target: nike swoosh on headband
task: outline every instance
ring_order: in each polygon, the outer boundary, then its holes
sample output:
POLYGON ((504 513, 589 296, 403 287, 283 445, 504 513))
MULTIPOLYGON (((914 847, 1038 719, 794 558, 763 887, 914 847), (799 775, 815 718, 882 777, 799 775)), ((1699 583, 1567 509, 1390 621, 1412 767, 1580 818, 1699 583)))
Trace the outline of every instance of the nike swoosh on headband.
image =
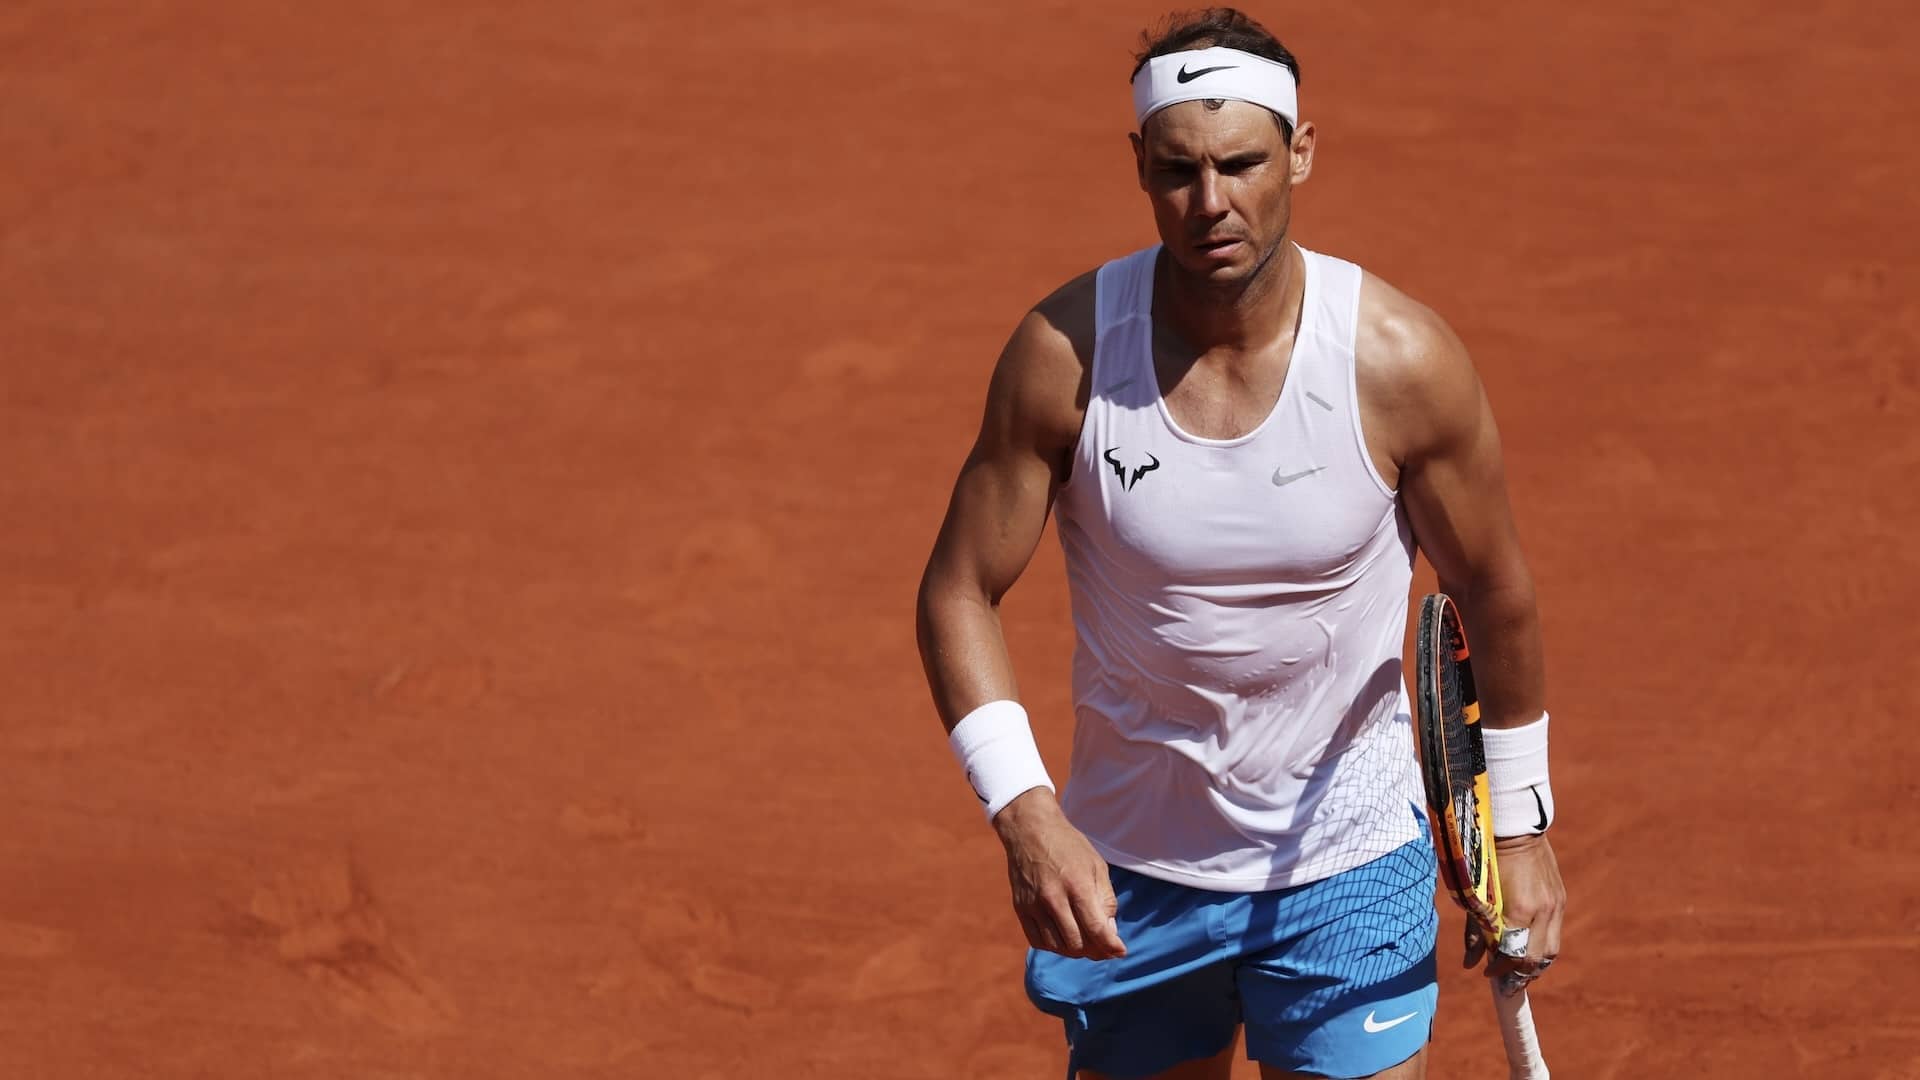
POLYGON ((1222 70, 1235 69, 1239 65, 1223 65, 1203 68, 1190 72, 1183 65, 1176 75, 1176 81, 1182 85, 1210 73, 1222 70))

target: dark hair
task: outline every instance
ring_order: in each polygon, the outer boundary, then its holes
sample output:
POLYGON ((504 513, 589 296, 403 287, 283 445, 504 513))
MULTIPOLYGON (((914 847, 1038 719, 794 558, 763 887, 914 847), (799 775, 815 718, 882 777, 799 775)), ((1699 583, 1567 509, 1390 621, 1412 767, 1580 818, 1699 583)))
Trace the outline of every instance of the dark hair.
MULTIPOLYGON (((1153 57, 1207 47, 1231 48, 1280 63, 1289 70, 1298 85, 1301 80, 1299 63, 1292 53, 1261 24, 1243 12, 1230 7, 1174 12, 1165 17, 1157 27, 1141 33, 1141 49, 1135 54, 1136 64, 1129 79, 1137 75, 1153 57)), ((1269 110, 1287 141, 1291 142, 1294 126, 1280 115, 1269 110)))

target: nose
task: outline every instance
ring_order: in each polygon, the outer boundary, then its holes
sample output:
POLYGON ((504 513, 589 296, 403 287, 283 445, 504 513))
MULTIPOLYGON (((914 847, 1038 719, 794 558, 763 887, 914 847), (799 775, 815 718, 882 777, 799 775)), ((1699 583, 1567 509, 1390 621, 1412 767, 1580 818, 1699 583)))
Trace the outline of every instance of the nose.
POLYGON ((1209 166, 1203 166, 1196 176, 1194 198, 1192 209, 1196 215, 1214 218, 1223 217, 1229 209, 1224 190, 1223 178, 1217 170, 1209 166))

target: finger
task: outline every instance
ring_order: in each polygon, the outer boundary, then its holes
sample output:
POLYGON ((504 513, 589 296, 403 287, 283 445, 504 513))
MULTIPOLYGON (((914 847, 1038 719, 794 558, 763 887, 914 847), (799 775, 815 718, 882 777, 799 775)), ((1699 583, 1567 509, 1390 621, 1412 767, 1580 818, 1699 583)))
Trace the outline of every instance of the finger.
POLYGON ((1037 916, 1032 919, 1035 947, 1045 951, 1063 955, 1070 955, 1064 947, 1057 932, 1049 919, 1043 916, 1037 916))
POLYGON ((1039 924, 1031 917, 1023 911, 1016 909, 1016 915, 1029 946, 1036 949, 1046 949, 1039 924))
POLYGON ((1533 976, 1537 978, 1544 975, 1549 967, 1559 957, 1561 949, 1561 932, 1564 913, 1563 909, 1555 908, 1544 921, 1544 931, 1535 935, 1534 953, 1530 958, 1533 963, 1533 976))
POLYGON ((1487 970, 1488 976, 1493 979, 1497 992, 1504 997, 1510 997, 1521 992, 1534 977, 1525 958, 1533 937, 1530 926, 1508 926, 1503 928, 1487 970))
POLYGON ((1558 955, 1558 911, 1539 915, 1532 927, 1513 927, 1503 937, 1503 945, 1487 970, 1489 974, 1503 979, 1504 992, 1513 992, 1544 975, 1558 955), (1518 981, 1517 985, 1508 986, 1509 979, 1518 981))
POLYGON ((1033 948, 1054 953, 1063 953, 1061 941, 1040 901, 1035 898, 1023 903, 1016 903, 1015 912, 1029 943, 1033 948))
POLYGON ((1118 904, 1117 897, 1113 888, 1110 875, 1103 865, 1102 871, 1098 876, 1097 883, 1099 891, 1101 910, 1106 916, 1106 923, 1110 936, 1117 947, 1116 956, 1125 956, 1127 947, 1121 935, 1117 918, 1118 904))
POLYGON ((1096 896, 1100 913, 1117 923, 1118 902, 1108 870, 1103 866, 1096 878, 1096 896))
POLYGON ((1559 956, 1562 948, 1562 934, 1565 911, 1563 906, 1554 909, 1548 919, 1540 950, 1542 958, 1549 962, 1559 956))
POLYGON ((1050 920, 1056 932, 1061 954, 1076 957, 1084 955, 1085 941, 1080 932, 1079 925, 1069 899, 1057 892, 1041 896, 1042 917, 1050 920))
POLYGON ((1074 892, 1071 901, 1071 906, 1089 956, 1095 958, 1106 958, 1124 955, 1125 947, 1117 932, 1117 923, 1113 914, 1117 907, 1108 885, 1103 899, 1097 883, 1089 896, 1074 892))
POLYGON ((1503 997, 1511 997, 1524 991, 1534 977, 1519 972, 1509 971, 1491 977, 1498 993, 1503 997))
POLYGON ((1529 926, 1509 924, 1503 927, 1498 944, 1492 948, 1487 970, 1488 976, 1531 975, 1533 966, 1527 958, 1527 951, 1534 937, 1529 926))
POLYGON ((1486 953, 1485 939, 1474 922, 1469 920, 1465 926, 1463 962, 1461 967, 1470 969, 1477 966, 1486 953))

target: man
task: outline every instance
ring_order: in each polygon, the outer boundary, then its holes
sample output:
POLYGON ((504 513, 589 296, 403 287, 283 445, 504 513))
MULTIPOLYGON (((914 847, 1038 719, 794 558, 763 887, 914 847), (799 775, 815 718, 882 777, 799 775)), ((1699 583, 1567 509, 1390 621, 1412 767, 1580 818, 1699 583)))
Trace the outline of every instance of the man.
POLYGON ((1537 977, 1558 952, 1563 889, 1545 831, 1550 818, 1542 646, 1532 585, 1507 504, 1498 436, 1479 382, 1461 344, 1435 314, 1354 265, 1301 249, 1288 240, 1292 189, 1311 174, 1317 132, 1297 117, 1298 63, 1262 26, 1230 8, 1178 20, 1148 42, 1134 76, 1136 166, 1163 243, 1076 278, 1042 301, 1015 330, 994 372, 980 434, 961 472, 920 590, 919 631, 926 672, 952 744, 1006 849, 1015 909, 1029 942, 1028 995, 1067 1024, 1070 1076, 1226 1077, 1239 1029, 1264 1076, 1421 1077, 1436 996, 1434 862, 1423 820, 1401 661, 1416 544, 1461 608, 1474 649, 1495 791, 1496 832, 1510 921, 1531 931, 1527 955, 1491 958, 1488 970, 1537 977), (1016 693, 996 606, 1030 560, 1051 506, 1057 510, 1077 632, 1072 780, 1058 803, 1016 693))

